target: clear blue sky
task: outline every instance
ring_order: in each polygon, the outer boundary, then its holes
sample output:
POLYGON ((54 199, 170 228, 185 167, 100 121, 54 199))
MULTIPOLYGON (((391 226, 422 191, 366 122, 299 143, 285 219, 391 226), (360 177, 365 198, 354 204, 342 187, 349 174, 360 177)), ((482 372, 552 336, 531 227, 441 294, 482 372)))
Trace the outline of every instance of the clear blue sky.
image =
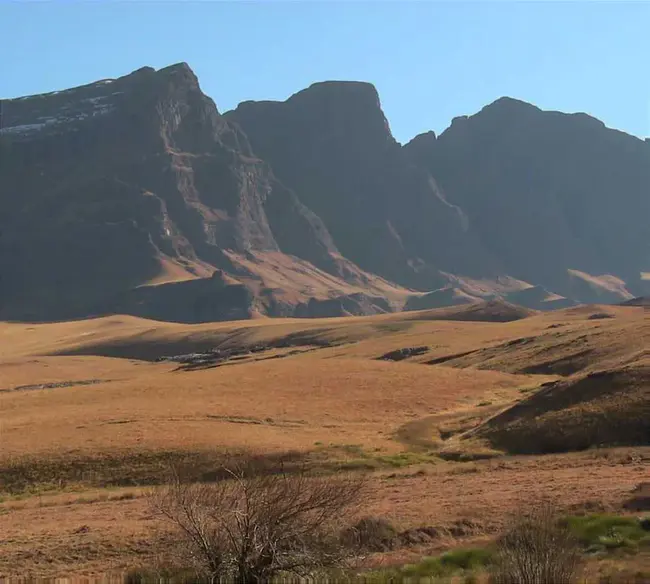
POLYGON ((331 79, 367 80, 376 85, 395 136, 402 142, 425 130, 443 131, 455 115, 471 114, 503 94, 529 101, 545 109, 584 111, 602 119, 607 125, 644 137, 650 135, 650 2, 459 2, 260 1, 256 2, 58 2, 0 1, 0 98, 55 90, 127 73, 147 64, 156 68, 186 60, 198 75, 204 91, 214 99, 222 112, 247 99, 283 99, 316 81, 331 79))

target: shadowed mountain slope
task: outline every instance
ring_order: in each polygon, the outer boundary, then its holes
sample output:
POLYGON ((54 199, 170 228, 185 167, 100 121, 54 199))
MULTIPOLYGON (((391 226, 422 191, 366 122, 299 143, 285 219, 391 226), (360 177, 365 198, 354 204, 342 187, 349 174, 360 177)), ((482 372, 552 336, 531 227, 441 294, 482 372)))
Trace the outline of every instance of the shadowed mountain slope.
POLYGON ((566 114, 541 110, 534 106, 514 99, 502 98, 473 116, 458 117, 439 138, 430 133, 416 137, 405 148, 414 162, 428 169, 436 179, 447 200, 463 209, 471 229, 490 253, 499 258, 508 274, 581 302, 615 302, 631 298, 642 286, 641 279, 650 261, 650 226, 645 218, 650 216, 650 148, 648 143, 618 131, 606 128, 603 123, 585 114, 566 114))
POLYGON ((467 229, 465 213, 461 209, 445 200, 427 169, 414 164, 393 137, 381 107, 376 89, 371 84, 354 82, 326 82, 315 84, 284 102, 244 102, 235 110, 225 114, 226 119, 237 123, 247 135, 255 152, 269 162, 278 178, 295 192, 302 202, 314 210, 323 221, 343 254, 363 268, 407 286, 427 290, 439 287, 447 281, 441 271, 476 276, 497 277, 500 264, 483 249, 467 229))
MULTIPOLYGON (((70 90, 5 102, 0 181, 2 247, 0 251, 0 270, 3 278, 0 293, 0 318, 55 319, 76 317, 130 308, 122 297, 137 287, 162 280, 182 280, 161 302, 183 303, 187 292, 190 304, 200 284, 186 281, 209 277, 217 267, 238 278, 260 282, 260 278, 240 266, 225 251, 254 258, 257 252, 283 252, 302 259, 342 280, 332 287, 358 278, 361 273, 341 257, 323 223, 274 177, 268 165, 254 156, 245 135, 220 115, 212 101, 201 92, 196 78, 187 65, 181 64, 157 71, 147 67, 119 79, 102 81, 70 90)), ((249 316, 257 291, 206 297, 214 306, 205 313, 212 319, 249 316)), ((157 289, 137 295, 142 300, 162 297, 157 289)), ((165 307, 145 313, 164 319, 165 307)), ((193 310, 179 315, 186 320, 194 320, 193 310)))
POLYGON ((245 102, 223 115, 202 91, 192 70, 184 62, 157 71, 147 66, 125 76, 63 91, 3 101, 0 155, 0 320, 56 320, 117 313, 188 322, 272 316, 320 316, 355 315, 486 301, 509 302, 542 311, 582 303, 618 303, 648 294, 650 259, 650 144, 609 128, 585 114, 546 112, 520 101, 502 98, 473 116, 457 118, 440 137, 426 132, 403 147, 393 138, 375 88, 369 83, 338 81, 317 83, 282 102, 245 102))

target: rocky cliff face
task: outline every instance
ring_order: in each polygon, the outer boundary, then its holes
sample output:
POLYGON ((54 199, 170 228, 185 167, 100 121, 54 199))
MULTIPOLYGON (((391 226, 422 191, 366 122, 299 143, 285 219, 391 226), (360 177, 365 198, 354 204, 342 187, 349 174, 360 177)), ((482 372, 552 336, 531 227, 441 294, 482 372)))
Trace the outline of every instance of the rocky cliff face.
POLYGON ((650 265, 650 149, 648 143, 606 128, 591 117, 544 112, 517 100, 501 99, 470 118, 458 118, 443 135, 423 134, 403 147, 394 140, 372 84, 351 82, 320 82, 282 102, 246 102, 222 116, 185 63, 160 69, 143 68, 127 76, 64 91, 4 101, 0 146, 0 319, 49 320, 119 312, 189 322, 249 317, 256 314, 305 316, 367 313, 501 297, 548 307, 580 301, 619 301, 648 293, 650 265))
POLYGON ((650 225, 646 219, 650 214, 650 150, 644 141, 606 127, 599 121, 584 114, 566 114, 542 111, 527 103, 505 98, 488 106, 474 116, 457 118, 439 138, 429 134, 419 136, 404 147, 410 158, 433 174, 448 200, 462 208, 484 248, 500 259, 505 273, 582 301, 613 301, 624 299, 627 287, 637 294, 642 287, 640 276, 650 262, 650 225))
POLYGON ((0 293, 0 318, 71 318, 111 308, 111 297, 156 279, 170 262, 189 279, 198 275, 209 276, 215 267, 237 272, 224 250, 250 254, 259 251, 285 251, 333 271, 340 270, 339 254, 322 222, 274 177, 267 164, 254 156, 243 132, 220 116, 213 102, 201 92, 196 78, 187 65, 181 64, 157 71, 146 67, 123 78, 103 81, 71 90, 5 102, 0 167, 0 191, 2 247, 0 253, 3 281, 0 293))
POLYGON ((406 285, 426 290, 443 285, 445 280, 440 271, 494 275, 498 274, 498 262, 483 250, 467 227, 464 211, 446 200, 426 167, 414 164, 393 137, 380 106, 378 94, 372 84, 352 82, 326 82, 316 84, 283 102, 244 102, 235 111, 225 113, 226 120, 235 122, 247 135, 255 153, 269 162, 276 176, 321 218, 343 254, 363 268, 406 285))

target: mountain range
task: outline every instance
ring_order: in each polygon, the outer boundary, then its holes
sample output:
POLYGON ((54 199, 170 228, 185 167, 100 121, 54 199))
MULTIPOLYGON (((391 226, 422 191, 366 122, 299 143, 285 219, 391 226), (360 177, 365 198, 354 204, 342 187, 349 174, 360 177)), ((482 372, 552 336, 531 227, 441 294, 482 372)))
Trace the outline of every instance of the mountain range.
POLYGON ((200 322, 272 316, 338 316, 430 308, 495 299, 543 311, 583 303, 619 303, 650 294, 650 142, 609 128, 590 115, 550 112, 511 98, 501 98, 474 115, 457 117, 440 136, 428 131, 403 146, 394 139, 375 88, 369 83, 342 81, 319 82, 281 102, 247 101, 223 115, 201 89, 197 78, 185 62, 156 71, 148 66, 125 76, 62 91, 3 101, 0 135, 0 320, 49 321, 119 313, 180 322, 200 322))

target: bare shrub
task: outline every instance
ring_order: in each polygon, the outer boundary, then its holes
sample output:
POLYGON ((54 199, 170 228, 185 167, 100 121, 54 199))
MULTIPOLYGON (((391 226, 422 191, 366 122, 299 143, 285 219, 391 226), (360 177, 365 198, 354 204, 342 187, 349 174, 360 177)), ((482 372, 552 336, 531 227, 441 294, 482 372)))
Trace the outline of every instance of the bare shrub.
POLYGON ((303 576, 323 568, 341 567, 348 552, 338 536, 344 515, 360 503, 365 484, 363 480, 349 476, 329 477, 309 477, 302 471, 292 475, 284 472, 259 475, 254 469, 240 465, 225 470, 229 478, 212 483, 186 483, 175 473, 169 485, 151 492, 150 501, 153 510, 172 524, 179 533, 179 546, 185 561, 201 575, 212 581, 230 581, 242 584, 267 582, 280 573, 303 576))
POLYGON ((490 577, 491 584, 568 584, 575 582, 580 562, 580 545, 565 525, 561 524, 552 506, 543 504, 526 513, 521 511, 512 520, 505 533, 498 539, 496 565, 490 577))

